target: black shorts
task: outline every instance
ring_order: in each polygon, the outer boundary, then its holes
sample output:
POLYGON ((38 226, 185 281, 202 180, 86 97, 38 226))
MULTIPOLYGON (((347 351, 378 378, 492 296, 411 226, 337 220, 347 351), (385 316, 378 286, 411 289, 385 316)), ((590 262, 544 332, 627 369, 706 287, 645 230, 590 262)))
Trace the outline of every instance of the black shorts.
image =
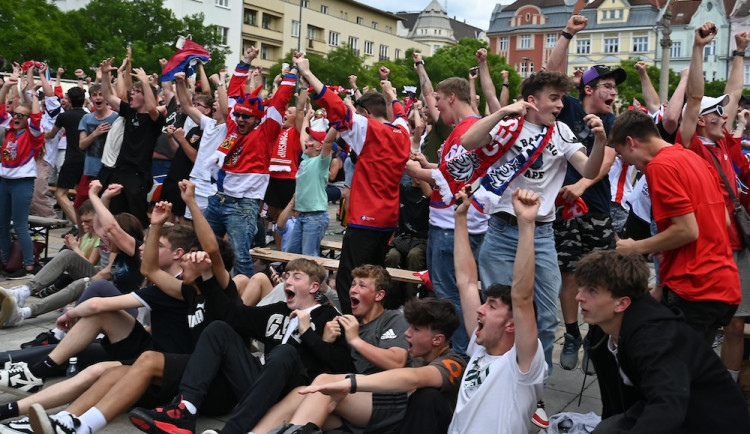
POLYGON ((673 310, 678 309, 684 317, 686 323, 692 328, 698 332, 701 336, 709 345, 713 344, 714 338, 719 327, 727 326, 737 310, 738 305, 731 305, 722 301, 712 300, 689 301, 681 297, 667 286, 663 286, 663 291, 662 304, 673 310))
POLYGON ((575 271, 576 264, 582 257, 594 251, 610 249, 615 247, 614 231, 612 225, 612 219, 609 214, 594 212, 590 212, 580 217, 576 217, 566 220, 561 217, 562 207, 558 207, 556 218, 554 223, 555 241, 558 258, 558 264, 561 272, 568 272, 575 271))
POLYGON ((164 371, 162 375, 161 385, 151 384, 135 405, 136 407, 153 408, 169 403, 178 393, 182 377, 188 362, 190 358, 190 354, 181 354, 163 353, 164 359, 164 371))
POLYGON ((83 173, 84 164, 83 162, 77 163, 71 163, 66 161, 63 164, 58 176, 56 184, 57 188, 70 189, 75 187, 78 183, 83 173))
POLYGON ((105 336, 101 341, 101 345, 112 360, 125 361, 134 360, 144 352, 152 348, 153 341, 151 336, 139 322, 135 321, 133 328, 128 336, 124 339, 115 343, 111 343, 108 337, 105 336))
POLYGON ((270 178, 264 199, 264 201, 268 206, 281 209, 285 208, 289 203, 295 192, 296 184, 296 179, 270 178))
MULTIPOLYGON (((371 417, 365 430, 367 432, 387 432, 391 428, 398 427, 406 415, 406 411, 408 403, 408 398, 406 393, 372 393, 372 410, 371 417)), ((353 427, 353 425, 347 423, 346 426, 353 427)), ((358 432, 355 427, 354 432, 358 432)))

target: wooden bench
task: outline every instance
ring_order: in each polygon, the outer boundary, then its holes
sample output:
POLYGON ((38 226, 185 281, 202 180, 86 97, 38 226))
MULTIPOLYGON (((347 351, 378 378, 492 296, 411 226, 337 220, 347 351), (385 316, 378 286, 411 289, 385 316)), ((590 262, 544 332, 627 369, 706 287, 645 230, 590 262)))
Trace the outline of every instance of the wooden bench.
MULTIPOLYGON (((74 199, 77 193, 77 190, 75 189, 68 189, 68 196, 70 199, 74 199)), ((53 193, 53 196, 57 189, 57 187, 56 186, 49 186, 49 191, 53 193)))
POLYGON ((32 237, 38 235, 44 237, 45 243, 44 258, 48 257, 49 237, 49 230, 66 227, 69 221, 62 219, 34 216, 29 215, 28 220, 29 230, 32 237))
POLYGON ((322 255, 332 259, 337 259, 340 257, 340 253, 342 249, 342 241, 325 240, 321 240, 320 246, 322 251, 328 251, 328 253, 322 255))
MULTIPOLYGON (((337 271, 339 267, 339 260, 330 258, 320 257, 313 257, 304 255, 278 251, 265 248, 253 248, 250 252, 253 259, 259 259, 272 262, 282 262, 287 263, 294 259, 302 258, 314 260, 322 265, 326 270, 337 271)), ((422 279, 413 275, 413 271, 394 268, 387 268, 387 270, 393 280, 407 283, 418 284, 422 283, 422 279)))

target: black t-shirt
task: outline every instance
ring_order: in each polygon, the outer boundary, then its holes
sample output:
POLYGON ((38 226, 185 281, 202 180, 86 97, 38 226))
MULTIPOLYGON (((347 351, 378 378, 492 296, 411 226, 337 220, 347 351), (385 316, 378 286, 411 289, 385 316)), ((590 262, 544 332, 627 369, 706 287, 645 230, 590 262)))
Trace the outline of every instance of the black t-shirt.
POLYGON ((133 256, 128 256, 124 251, 119 251, 112 263, 111 272, 111 278, 112 282, 123 294, 133 292, 139 288, 144 279, 140 271, 141 262, 140 258, 139 249, 143 242, 140 240, 135 240, 135 247, 133 256))
POLYGON ((175 156, 170 147, 168 142, 168 138, 166 131, 167 126, 173 125, 177 128, 182 128, 187 117, 184 113, 177 112, 177 104, 176 97, 172 97, 166 105, 166 109, 167 113, 164 124, 161 131, 161 135, 158 137, 156 146, 154 151, 167 156, 171 159, 175 156))
POLYGON ((400 201, 397 235, 409 235, 421 238, 427 238, 429 229, 429 198, 425 197, 421 188, 410 185, 400 184, 400 201))
POLYGON ((166 353, 189 354, 193 351, 194 343, 189 326, 189 312, 190 306, 189 302, 176 299, 167 295, 153 284, 144 288, 136 290, 133 294, 151 311, 151 331, 154 349, 166 353))
POLYGON ((55 119, 55 126, 65 130, 66 140, 67 143, 64 164, 75 163, 83 164, 85 157, 85 153, 79 149, 79 139, 80 137, 78 128, 81 120, 87 113, 81 108, 75 108, 62 113, 55 119))
MULTIPOLYGON (((595 137, 586 124, 583 119, 587 115, 582 106, 581 101, 576 98, 569 96, 565 96, 563 109, 558 116, 557 120, 568 125, 572 131, 586 148, 587 155, 590 155, 594 144, 595 137)), ((583 193, 582 198, 585 202, 589 210, 607 214, 611 213, 610 212, 611 193, 609 179, 606 175, 599 181, 587 189, 583 193)), ((568 164, 564 185, 576 184, 582 177, 572 165, 568 164)), ((606 134, 608 135, 616 117, 612 112, 599 116, 602 120, 606 134)))
MULTIPOLYGON (((181 181, 183 179, 188 179, 194 164, 180 146, 175 153, 169 170, 167 174, 167 179, 177 182, 181 181)), ((185 138, 193 149, 198 150, 203 132, 199 126, 195 126, 185 134, 185 138)))
MULTIPOLYGON (((206 295, 197 291, 193 285, 182 284, 182 295, 188 306, 187 322, 194 343, 196 343, 200 335, 210 322, 220 318, 216 318, 211 311, 206 309, 206 295)), ((243 305, 242 301, 237 291, 236 285, 234 281, 230 279, 229 285, 224 291, 224 295, 232 302, 238 305, 243 305)))
POLYGON ((119 113, 125 122, 122 147, 116 163, 118 167, 123 167, 132 168, 139 172, 150 172, 153 151, 158 137, 161 133, 161 129, 164 123, 164 116, 160 114, 155 122, 148 113, 139 113, 133 109, 127 102, 121 101, 119 113))

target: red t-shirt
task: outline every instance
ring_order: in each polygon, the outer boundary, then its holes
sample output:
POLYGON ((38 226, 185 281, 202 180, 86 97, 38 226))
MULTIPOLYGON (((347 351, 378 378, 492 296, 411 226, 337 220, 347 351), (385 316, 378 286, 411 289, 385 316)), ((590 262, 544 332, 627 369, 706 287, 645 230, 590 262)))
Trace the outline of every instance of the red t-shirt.
POLYGON ((690 301, 713 300, 739 305, 741 298, 739 276, 730 247, 727 231, 725 205, 720 191, 716 174, 704 159, 680 146, 675 145, 662 148, 645 168, 652 204, 653 215, 659 232, 665 231, 671 224, 671 218, 694 213, 700 231, 698 239, 680 247, 663 252, 663 258, 660 264, 660 276, 662 283, 683 298, 690 301))
MULTIPOLYGON (((691 140, 689 149, 693 151, 707 161, 713 172, 717 177, 732 224, 728 229, 730 244, 732 250, 739 250, 745 247, 738 230, 733 211, 734 205, 732 200, 721 177, 716 169, 715 161, 710 154, 713 154, 719 162, 723 171, 733 190, 734 195, 739 199, 740 197, 735 179, 735 165, 740 169, 740 177, 747 178, 748 170, 747 171, 748 161, 740 152, 732 152, 733 148, 740 148, 739 138, 735 139, 725 128, 725 136, 717 142, 715 146, 704 144, 698 136, 694 134, 691 140), (742 174, 744 168, 745 175, 742 174)), ((683 143, 679 130, 675 141, 678 143, 683 143)))

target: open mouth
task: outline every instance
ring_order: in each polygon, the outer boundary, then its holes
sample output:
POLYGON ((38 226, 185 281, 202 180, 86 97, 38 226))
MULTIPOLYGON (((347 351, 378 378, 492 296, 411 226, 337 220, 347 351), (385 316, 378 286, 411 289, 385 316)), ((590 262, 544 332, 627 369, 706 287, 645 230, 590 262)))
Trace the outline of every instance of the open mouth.
POLYGON ((360 303, 360 300, 354 296, 351 296, 351 306, 352 310, 356 310, 360 303))
POLYGON ((610 106, 614 103, 614 99, 607 99, 606 101, 605 99, 605 104, 609 106, 610 106))
POLYGON ((287 303, 290 303, 295 297, 295 292, 290 289, 285 289, 285 294, 287 303))
POLYGON ((482 330, 484 325, 482 320, 480 319, 477 320, 477 325, 476 334, 478 335, 481 330, 482 330))

